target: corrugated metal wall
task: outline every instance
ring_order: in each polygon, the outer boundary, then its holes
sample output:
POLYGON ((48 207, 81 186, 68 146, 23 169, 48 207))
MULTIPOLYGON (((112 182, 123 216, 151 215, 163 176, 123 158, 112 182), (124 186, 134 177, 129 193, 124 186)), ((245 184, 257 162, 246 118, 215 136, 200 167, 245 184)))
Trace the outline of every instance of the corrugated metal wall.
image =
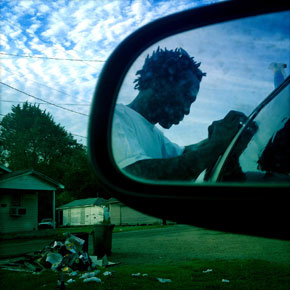
POLYGON ((81 225, 89 225, 98 224, 103 222, 103 218, 104 212, 103 208, 98 206, 94 206, 92 207, 81 207, 77 208, 65 209, 63 211, 63 225, 67 226, 72 225, 72 226, 81 225))

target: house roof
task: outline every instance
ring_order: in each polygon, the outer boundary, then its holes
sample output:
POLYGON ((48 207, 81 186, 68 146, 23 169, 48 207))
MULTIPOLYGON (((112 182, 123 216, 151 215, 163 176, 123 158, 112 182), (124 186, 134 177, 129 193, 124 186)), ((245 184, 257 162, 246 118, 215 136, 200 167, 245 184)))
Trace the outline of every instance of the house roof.
POLYGON ((79 207, 96 206, 104 205, 107 204, 107 200, 106 200, 102 198, 89 198, 85 199, 75 200, 69 203, 63 205, 57 208, 60 209, 72 208, 79 207))
MULTIPOLYGON (((9 188, 22 189, 16 186, 17 182, 17 181, 22 180, 21 185, 26 182, 29 185, 30 180, 26 178, 26 180, 23 180, 23 178, 30 176, 34 177, 41 181, 43 183, 49 184, 51 186, 56 189, 58 188, 63 189, 64 187, 65 186, 57 182, 45 175, 32 169, 28 170, 23 170, 11 172, 11 171, 4 174, 0 175, 0 188, 9 188), (15 187, 13 187, 13 184, 15 184, 15 187)), ((29 186, 27 187, 22 188, 24 189, 30 189, 29 186)), ((41 185, 39 189, 38 187, 38 190, 42 190, 41 185)), ((37 188, 32 188, 35 189, 37 188)))

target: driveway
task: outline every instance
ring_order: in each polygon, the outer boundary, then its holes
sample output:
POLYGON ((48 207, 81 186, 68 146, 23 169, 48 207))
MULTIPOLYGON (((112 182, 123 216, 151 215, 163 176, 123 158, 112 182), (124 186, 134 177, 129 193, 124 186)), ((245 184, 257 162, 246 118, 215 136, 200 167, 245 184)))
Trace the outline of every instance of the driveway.
MULTIPOLYGON (((289 263, 290 259, 290 242, 277 240, 239 235, 207 230, 183 225, 177 225, 168 227, 127 232, 119 232, 113 234, 112 249, 112 256, 108 259, 114 262, 120 262, 123 264, 154 264, 171 263, 197 259, 254 259, 284 263, 289 263)), ((0 259, 12 255, 18 255, 39 250, 50 243, 53 239, 43 239, 23 240, 5 240, 0 241, 0 259)), ((89 247, 89 254, 92 248, 92 243, 89 247)))

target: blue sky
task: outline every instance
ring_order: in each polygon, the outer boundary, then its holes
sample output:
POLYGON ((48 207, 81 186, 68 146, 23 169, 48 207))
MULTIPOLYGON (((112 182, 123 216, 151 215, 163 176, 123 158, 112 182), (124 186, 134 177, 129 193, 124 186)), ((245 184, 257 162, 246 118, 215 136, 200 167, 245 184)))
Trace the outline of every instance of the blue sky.
POLYGON ((200 69, 208 74, 202 80, 197 100, 192 104, 190 115, 186 116, 182 122, 176 126, 172 126, 169 130, 164 130, 165 134, 172 140, 181 145, 188 145, 199 141, 207 137, 207 127, 215 120, 221 119, 231 110, 237 110, 249 115, 261 101, 267 97, 274 89, 273 72, 269 67, 272 62, 286 64, 285 74, 289 76, 290 58, 290 13, 285 11, 280 13, 258 16, 214 25, 179 34, 160 41, 144 52, 135 63, 129 72, 125 83, 120 94, 119 102, 127 104, 138 94, 133 89, 132 83, 135 78, 135 73, 142 65, 146 56, 158 47, 173 49, 177 47, 182 47, 201 64, 200 69))
MULTIPOLYGON (((0 119, 11 110, 11 106, 26 101, 39 103, 43 102, 12 89, 11 86, 30 95, 81 113, 79 114, 64 110, 48 104, 41 104, 40 107, 51 113, 55 120, 71 133, 86 137, 88 117, 80 114, 89 115, 89 107, 97 80, 105 61, 117 45, 128 35, 148 22, 169 14, 216 1, 201 1, 181 0, 177 1, 129 0, 114 0, 110 1, 96 0, 56 0, 52 1, 38 0, 1 0, 0 58, 1 64, 1 70, 0 81, 10 86, 0 85, 1 102, 0 107, 0 119), (47 59, 41 57, 80 60, 84 61, 75 61, 47 59), (13 55, 22 55, 34 57, 17 57, 13 55)), ((86 142, 85 138, 76 137, 79 141, 86 142)))
MULTIPOLYGON (((41 103, 40 107, 50 112, 55 120, 73 134, 86 137, 90 104, 97 80, 105 61, 117 45, 128 35, 148 22, 169 14, 216 1, 202 1, 180 0, 176 1, 120 0, 111 1, 95 0, 64 1, 18 0, 2 1, 1 6, 0 52, 1 64, 0 81, 10 86, 0 85, 0 118, 11 110, 11 106, 26 101, 41 103), (35 99, 33 96, 69 109, 64 110, 35 99), (11 86, 28 94, 24 94, 12 89, 11 86), (24 55, 30 57, 17 57, 12 55, 24 55), (54 58, 75 60, 57 60, 54 58)), ((222 118, 230 109, 240 110, 248 114, 273 88, 273 75, 267 66, 272 62, 282 62, 288 65, 286 72, 288 75, 290 65, 289 56, 289 15, 283 14, 278 24, 276 18, 258 19, 216 26, 185 33, 162 41, 143 53, 131 69, 121 92, 119 101, 127 103, 138 94, 133 89, 134 74, 144 61, 144 57, 158 46, 171 48, 183 47, 198 61, 202 62, 201 69, 207 72, 207 77, 203 80, 197 101, 193 104, 190 115, 179 125, 173 127, 164 133, 172 140, 182 145, 189 144, 206 137, 208 125, 214 120, 222 118)), ((74 136, 85 144, 86 138, 74 136)))

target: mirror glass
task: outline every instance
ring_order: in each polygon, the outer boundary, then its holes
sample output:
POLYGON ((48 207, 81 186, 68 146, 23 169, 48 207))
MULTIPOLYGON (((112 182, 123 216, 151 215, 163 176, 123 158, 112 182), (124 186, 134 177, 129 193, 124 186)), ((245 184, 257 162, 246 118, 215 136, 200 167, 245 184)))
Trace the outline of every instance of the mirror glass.
POLYGON ((273 180, 270 178, 261 178, 265 173, 275 172, 284 176, 278 181, 289 183, 289 170, 281 171, 280 160, 289 160, 289 128, 289 119, 290 111, 289 86, 285 85, 290 65, 290 12, 280 12, 222 23, 188 31, 166 38, 153 45, 138 57, 128 72, 121 87, 114 112, 112 132, 112 151, 117 166, 130 176, 146 181, 178 181, 201 183, 208 181, 230 146, 232 152, 219 168, 219 177, 216 181, 225 182, 234 181, 242 182, 254 180, 257 176, 251 173, 249 178, 243 178, 246 172, 260 172, 258 181, 264 182, 273 180), (275 98, 253 117, 254 110, 274 91, 275 98), (275 148, 271 144, 276 140, 280 145, 275 148), (241 176, 234 173, 237 168, 241 176))
POLYGON ((290 182, 290 121, 289 117, 290 113, 290 77, 288 77, 281 86, 270 95, 268 99, 259 106, 254 112, 250 118, 249 122, 241 129, 236 139, 228 148, 230 150, 229 155, 225 156, 225 162, 220 162, 217 169, 213 172, 211 178, 218 177, 213 180, 226 181, 255 182, 290 182))

